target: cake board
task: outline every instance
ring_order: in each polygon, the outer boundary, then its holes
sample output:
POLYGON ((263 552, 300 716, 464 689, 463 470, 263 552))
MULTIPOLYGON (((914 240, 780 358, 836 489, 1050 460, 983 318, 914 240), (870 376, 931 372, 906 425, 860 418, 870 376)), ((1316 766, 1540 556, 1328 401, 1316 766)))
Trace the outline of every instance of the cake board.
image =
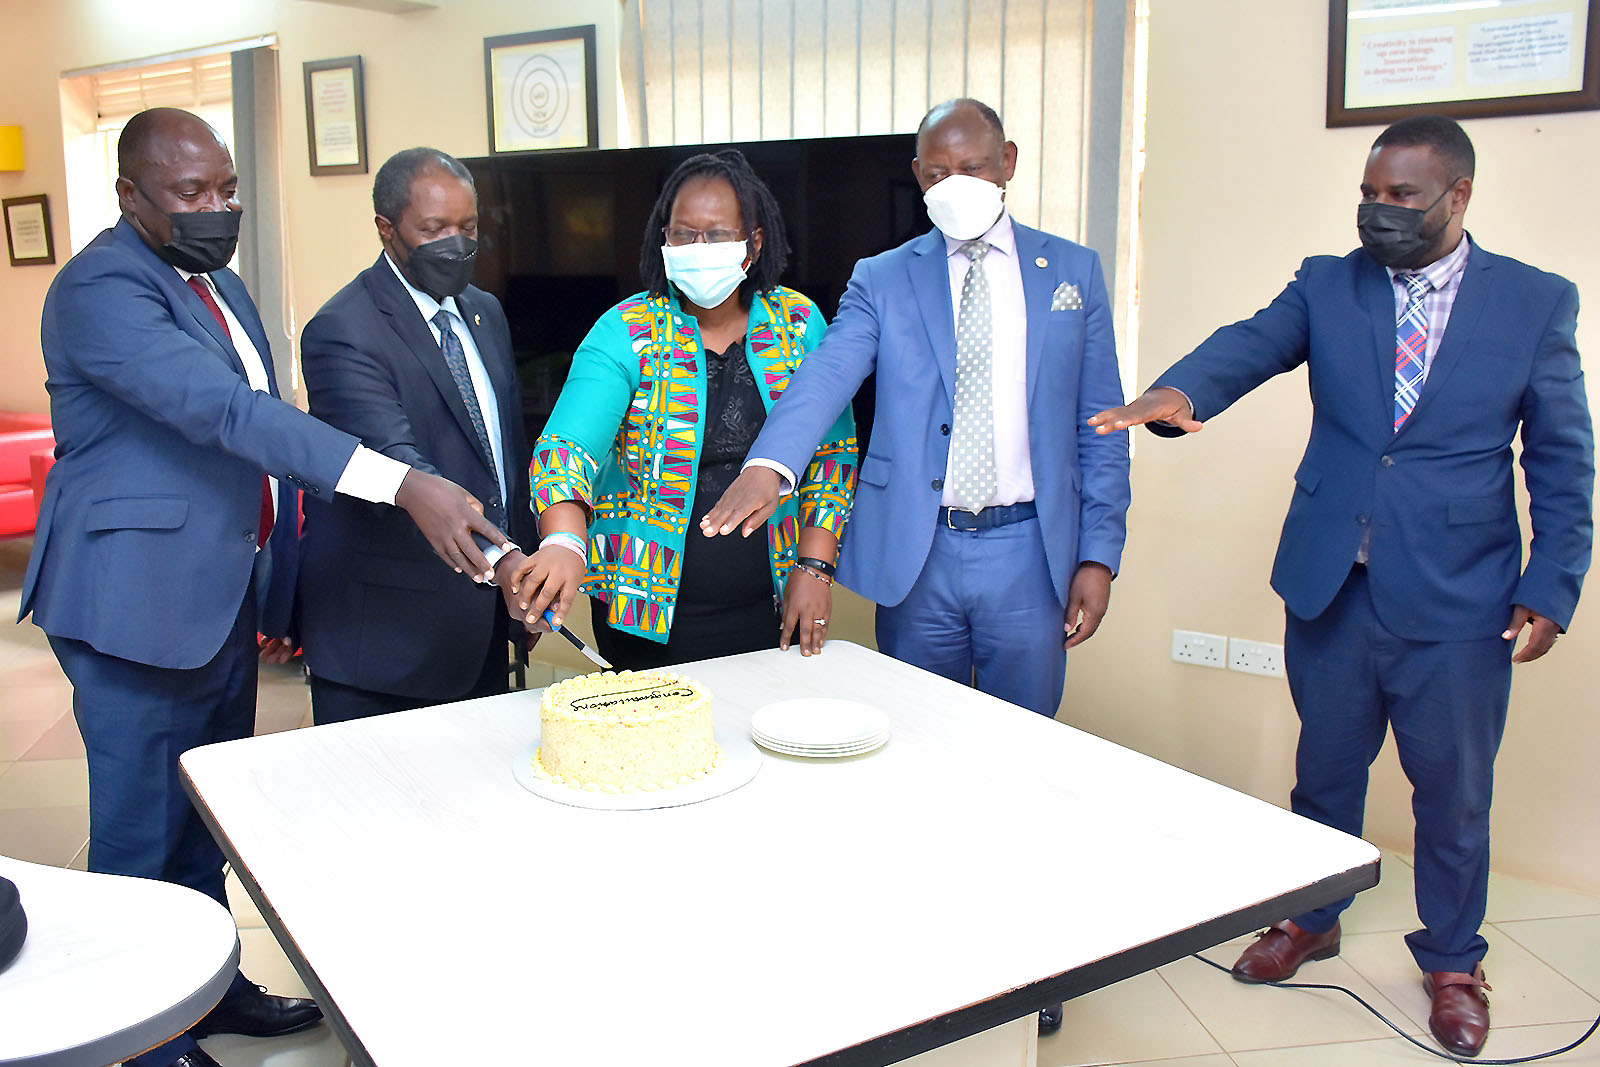
POLYGON ((540 744, 540 736, 518 753, 512 768, 516 781, 536 796, 571 806, 603 810, 636 811, 682 806, 702 802, 737 790, 756 777, 764 758, 746 733, 716 726, 713 737, 723 753, 722 762, 709 775, 669 789, 631 793, 608 793, 574 788, 539 776, 534 770, 533 760, 540 744))

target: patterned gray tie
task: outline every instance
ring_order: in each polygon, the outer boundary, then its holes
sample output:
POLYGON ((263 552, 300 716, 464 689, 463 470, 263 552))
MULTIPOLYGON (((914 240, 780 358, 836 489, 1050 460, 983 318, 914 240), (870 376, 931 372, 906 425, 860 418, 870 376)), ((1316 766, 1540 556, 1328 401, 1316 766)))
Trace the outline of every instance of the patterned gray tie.
POLYGON ((992 301, 982 262, 991 247, 981 239, 963 243, 960 250, 972 260, 963 282, 957 325, 956 373, 950 471, 952 495, 961 509, 976 513, 993 498, 996 482, 992 373, 993 349, 992 301))
POLYGON ((463 345, 451 326, 451 317, 448 311, 441 309, 433 318, 433 322, 440 331, 441 348, 447 365, 455 382, 483 453, 493 470, 493 452, 486 425, 468 369, 463 345))

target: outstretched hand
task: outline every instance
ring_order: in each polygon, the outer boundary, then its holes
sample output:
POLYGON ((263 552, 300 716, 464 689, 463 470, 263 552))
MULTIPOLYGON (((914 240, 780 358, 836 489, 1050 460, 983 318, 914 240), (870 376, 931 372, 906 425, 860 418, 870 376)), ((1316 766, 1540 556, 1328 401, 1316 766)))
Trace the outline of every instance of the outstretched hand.
POLYGON ((1513 656, 1513 663, 1524 663, 1534 661, 1551 650, 1561 630, 1554 621, 1521 605, 1514 605, 1511 619, 1506 630, 1501 635, 1503 639, 1514 642, 1525 628, 1531 627, 1528 640, 1521 650, 1513 656))
POLYGON ((511 545, 506 536, 484 517, 481 503, 463 488, 447 479, 413 468, 408 471, 396 495, 395 503, 407 512, 440 559, 459 573, 468 573, 477 583, 493 579, 493 570, 472 536, 475 532, 495 544, 509 549, 511 545))
POLYGON ((1202 423, 1194 419, 1190 403, 1180 391, 1167 387, 1157 387, 1147 391, 1130 403, 1098 413, 1087 420, 1088 425, 1095 428, 1096 433, 1103 435, 1151 422, 1167 422, 1189 433, 1195 433, 1202 429, 1202 423))
POLYGON ((748 466, 733 482, 701 520, 701 532, 708 537, 727 535, 737 527, 743 537, 750 537, 776 510, 781 496, 782 479, 776 470, 762 466, 748 466))

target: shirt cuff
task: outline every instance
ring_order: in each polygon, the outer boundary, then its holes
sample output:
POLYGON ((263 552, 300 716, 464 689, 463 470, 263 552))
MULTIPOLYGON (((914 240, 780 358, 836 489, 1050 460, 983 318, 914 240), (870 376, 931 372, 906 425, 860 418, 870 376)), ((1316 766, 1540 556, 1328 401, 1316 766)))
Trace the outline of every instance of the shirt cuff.
POLYGON ((793 471, 782 464, 775 461, 762 458, 748 458, 744 464, 741 471, 753 466, 766 468, 774 471, 779 474, 781 480, 780 491, 780 497, 787 496, 793 492, 797 479, 793 471))
POLYGON ((358 444, 340 477, 335 488, 336 492, 372 502, 393 505, 402 482, 411 469, 408 465, 358 444))

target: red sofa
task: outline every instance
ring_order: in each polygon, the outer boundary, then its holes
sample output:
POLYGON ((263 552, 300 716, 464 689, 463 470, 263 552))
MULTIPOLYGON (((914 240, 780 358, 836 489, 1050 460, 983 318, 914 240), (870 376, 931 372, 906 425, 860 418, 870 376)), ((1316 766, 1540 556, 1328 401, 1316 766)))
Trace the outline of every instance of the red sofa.
POLYGON ((49 415, 0 411, 0 538, 32 535, 34 531, 43 491, 44 477, 52 463, 55 443, 49 415))

